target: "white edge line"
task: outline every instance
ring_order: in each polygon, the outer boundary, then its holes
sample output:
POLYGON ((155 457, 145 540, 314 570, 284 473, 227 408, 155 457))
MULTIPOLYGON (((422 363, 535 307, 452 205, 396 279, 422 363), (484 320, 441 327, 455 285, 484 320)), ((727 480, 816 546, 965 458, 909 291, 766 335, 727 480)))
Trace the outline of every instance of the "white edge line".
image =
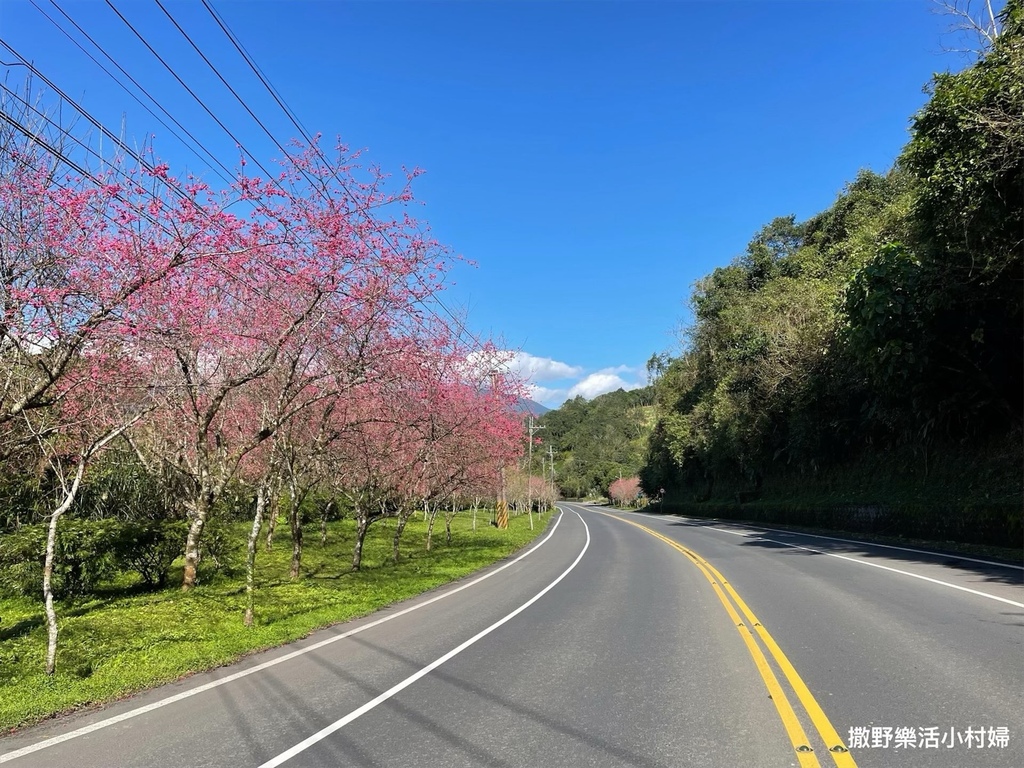
MULTIPOLYGON (((878 568, 919 579, 1009 604, 1018 607, 1024 608, 1024 603, 1019 602, 977 590, 946 582, 922 575, 840 554, 826 552, 765 537, 756 532, 757 530, 774 531, 782 533, 790 533, 872 546, 886 546, 893 549, 906 549, 906 551, 935 554, 924 550, 916 550, 886 545, 877 545, 865 542, 777 529, 763 528, 754 529, 753 533, 738 532, 712 526, 708 526, 709 529, 734 535, 748 537, 754 536, 780 545, 840 559, 859 564, 878 568)), ((968 558, 958 558, 964 560, 995 565, 1001 565, 1012 568, 1017 566, 996 563, 968 558)), ((644 515, 649 518, 658 516, 644 515)), ((679 519, 694 519, 681 517, 679 519)))
POLYGON ((259 768, 275 768, 279 766, 378 706, 494 631, 528 608, 563 580, 580 562, 590 545, 590 537, 589 528, 579 513, 573 510, 583 523, 586 533, 586 540, 580 553, 569 567, 560 575, 543 589, 516 609, 434 661, 350 713, 308 737, 284 752, 260 765, 259 768))
POLYGON ((877 547, 928 555, 935 557, 942 557, 998 567, 1014 569, 1024 571, 1024 566, 1010 563, 999 562, 959 555, 954 553, 933 551, 843 538, 781 529, 767 528, 756 526, 753 530, 762 530, 831 540, 871 547, 877 547))
POLYGON ((512 560, 471 581, 429 599, 336 636, 323 640, 301 649, 166 698, 28 746, 0 755, 1 764, 150 712, 264 670, 367 630, 441 600, 477 584, 526 558, 548 541, 554 534, 565 513, 560 513, 551 530, 543 539, 524 553, 512 560))
POLYGON ((961 586, 918 574, 847 556, 822 551, 811 548, 765 538, 761 537, 766 541, 770 541, 785 546, 840 559, 867 566, 874 567, 908 576, 969 593, 1005 603, 1018 607, 1024 608, 1024 603, 1019 602, 977 590, 961 586))
MULTIPOLYGON (((855 544, 864 546, 890 549, 928 555, 935 557, 944 557, 998 567, 1014 569, 1024 571, 1024 565, 1019 565, 970 557, 953 553, 933 551, 838 537, 809 533, 800 531, 757 526, 738 522, 734 525, 750 528, 753 532, 766 531, 796 535, 855 544)), ((737 532, 714 526, 708 526, 710 529, 741 536, 749 536, 749 533, 737 532)), ((656 519, 662 519, 670 515, 652 515, 644 513, 633 513, 656 519)), ((695 518, 678 515, 671 516, 683 520, 698 520, 703 518, 695 518)))

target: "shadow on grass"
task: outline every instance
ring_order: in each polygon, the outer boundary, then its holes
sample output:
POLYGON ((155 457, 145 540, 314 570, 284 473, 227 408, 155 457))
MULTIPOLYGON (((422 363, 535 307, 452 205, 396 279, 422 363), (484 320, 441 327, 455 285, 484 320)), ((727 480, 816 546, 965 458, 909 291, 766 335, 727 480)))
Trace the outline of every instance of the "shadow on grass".
MULTIPOLYGON (((70 607, 58 605, 55 608, 59 620, 78 617, 107 606, 121 598, 137 593, 138 591, 120 590, 114 594, 102 599, 93 599, 86 603, 70 607)), ((21 620, 8 627, 0 629, 0 641, 8 640, 26 634, 32 630, 45 625, 46 621, 43 604, 39 604, 38 608, 39 614, 21 620)))

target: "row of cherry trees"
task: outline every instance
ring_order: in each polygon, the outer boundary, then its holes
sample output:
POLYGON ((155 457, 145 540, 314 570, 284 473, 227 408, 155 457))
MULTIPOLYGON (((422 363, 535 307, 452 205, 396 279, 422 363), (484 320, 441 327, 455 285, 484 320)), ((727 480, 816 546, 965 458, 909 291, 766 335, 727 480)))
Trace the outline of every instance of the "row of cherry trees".
POLYGON ((506 472, 505 485, 505 495, 511 509, 516 513, 530 510, 531 506, 543 511, 553 507, 558 498, 555 488, 542 477, 530 474, 518 468, 506 472))
POLYGON ((621 478, 621 477, 611 483, 609 487, 609 495, 613 503, 617 506, 633 507, 642 505, 644 498, 638 477, 621 478))
POLYGON ((500 467, 515 458, 522 429, 512 410, 520 385, 505 372, 495 349, 469 349, 449 325, 424 308, 442 285, 450 257, 409 213, 411 172, 398 190, 379 170, 357 167, 357 158, 341 146, 330 160, 317 146, 296 148, 274 179, 240 175, 227 190, 215 191, 198 178, 172 178, 167 167, 149 160, 112 162, 98 172, 70 174, 49 146, 0 131, 0 469, 45 460, 62 489, 51 511, 43 583, 50 639, 47 670, 54 668, 57 628, 51 585, 59 520, 72 506, 91 462, 111 445, 129 446, 141 464, 179 500, 188 522, 183 589, 196 586, 203 533, 229 483, 243 481, 256 498, 247 558, 248 622, 252 621, 256 542, 278 503, 286 504, 293 540, 292 577, 301 571, 302 501, 318 487, 350 500, 358 525, 352 567, 359 568, 366 529, 381 518, 397 518, 394 557, 405 521, 417 506, 437 504, 457 494, 494 496, 500 467))

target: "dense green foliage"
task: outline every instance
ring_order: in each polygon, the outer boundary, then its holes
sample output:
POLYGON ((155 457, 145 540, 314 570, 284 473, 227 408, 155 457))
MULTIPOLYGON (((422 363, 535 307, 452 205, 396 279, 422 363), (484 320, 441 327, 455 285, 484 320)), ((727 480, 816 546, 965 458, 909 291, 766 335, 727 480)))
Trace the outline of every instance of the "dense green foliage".
MULTIPOLYGON (((443 540, 429 551, 413 545, 397 565, 391 562, 394 520, 372 527, 366 541, 364 567, 354 572, 349 566, 356 525, 349 519, 328 523, 326 542, 321 544, 312 525, 305 537, 316 542, 307 547, 302 579, 290 579, 291 538, 286 526, 281 526, 279 545, 261 554, 256 619, 252 627, 242 625, 245 597, 236 579, 224 571, 207 570, 200 586, 184 594, 177 585, 158 590, 138 591, 127 580, 109 582, 93 595, 61 600, 62 662, 52 678, 43 669, 46 644, 42 606, 37 598, 0 594, 0 730, 34 722, 63 711, 119 697, 196 671, 223 665, 243 655, 305 636, 312 630, 370 612, 468 574, 513 552, 541 534, 549 517, 544 513, 531 531, 526 516, 513 516, 508 530, 500 531, 486 523, 488 513, 482 511, 475 527, 472 512, 462 512, 452 521, 453 543, 448 547, 443 540)), ((221 528, 229 550, 244 548, 247 523, 232 523, 221 528)), ((422 542, 428 526, 419 514, 409 521, 407 537, 422 542)), ((180 577, 180 560, 174 574, 180 577)))
MULTIPOLYGON (((164 587, 174 561, 182 555, 187 527, 181 498, 170 495, 167 484, 150 474, 129 451, 113 450, 99 458, 57 531, 54 582, 55 593, 64 598, 84 597, 115 585, 131 584, 146 588, 164 587)), ((0 594, 17 594, 42 601, 41 587, 48 523, 54 498, 59 498, 62 492, 52 470, 43 462, 36 470, 26 467, 22 472, 10 474, 0 486, 0 594)), ((251 498, 243 495, 240 486, 225 495, 218 505, 218 515, 202 545, 206 572, 229 571, 232 559, 237 567, 240 555, 229 553, 222 530, 229 522, 249 518, 251 498)))
POLYGON ((679 503, 767 498, 869 506, 896 528, 912 517, 916 527, 971 537, 971 531, 941 521, 968 508, 986 507, 983 537, 1020 546, 1022 375, 1024 371, 1022 240, 1024 236, 1024 8, 1014 0, 1004 9, 1002 34, 977 63, 959 73, 936 75, 928 102, 913 119, 911 141, 888 174, 861 173, 827 210, 801 223, 791 216, 774 219, 753 238, 742 256, 698 282, 691 299, 695 319, 683 355, 660 363, 654 389, 658 416, 641 476, 646 492, 679 503), (872 466, 871 482, 863 482, 866 466, 872 466))
MULTIPOLYGON (((134 575, 146 587, 161 587, 165 585, 173 561, 182 554, 185 529, 185 521, 155 521, 147 524, 107 519, 96 521, 71 518, 59 530, 56 543, 55 587, 60 594, 70 598, 93 593, 101 584, 115 580, 124 575, 134 575)), ((47 532, 47 525, 30 525, 0 537, 0 591, 42 599, 41 583, 47 532)))
MULTIPOLYGON (((635 476, 643 463, 646 440, 653 422, 652 389, 648 387, 631 391, 619 390, 596 397, 589 401, 579 396, 566 402, 559 408, 545 413, 538 422, 546 429, 539 433, 544 443, 553 446, 556 484, 564 496, 574 498, 607 495, 610 484, 618 478, 635 476)), ((543 444, 534 454, 536 461, 547 450, 543 444)))

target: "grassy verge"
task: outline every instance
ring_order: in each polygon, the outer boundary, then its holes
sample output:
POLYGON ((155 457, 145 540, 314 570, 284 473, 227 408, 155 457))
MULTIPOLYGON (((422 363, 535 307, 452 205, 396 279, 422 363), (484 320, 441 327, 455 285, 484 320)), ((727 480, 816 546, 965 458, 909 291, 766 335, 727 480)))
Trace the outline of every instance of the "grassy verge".
MULTIPOLYGON (((309 530, 305 537, 302 579, 293 582, 287 577, 292 547, 286 526, 280 526, 274 549, 257 555, 256 621, 251 628, 242 626, 245 598, 242 575, 237 572, 212 575, 187 595, 176 588, 141 593, 126 585, 86 599, 57 605, 60 630, 57 671, 51 679, 44 674, 46 631, 40 602, 22 598, 0 598, 0 731, 5 731, 88 705, 108 701, 203 670, 227 664, 247 654, 299 639, 320 628, 361 616, 469 574, 508 555, 532 541, 545 528, 549 515, 539 515, 532 532, 525 516, 512 518, 507 532, 490 527, 485 514, 479 514, 474 532, 470 512, 455 517, 452 546, 445 545, 443 520, 435 524, 432 552, 424 551, 425 523, 420 519, 411 520, 403 537, 403 557, 397 565, 390 563, 392 526, 385 521, 371 528, 365 544, 362 571, 350 571, 353 525, 349 520, 330 524, 327 546, 320 546, 319 531, 309 530)), ((231 527, 233 539, 244 541, 245 525, 231 527)))

